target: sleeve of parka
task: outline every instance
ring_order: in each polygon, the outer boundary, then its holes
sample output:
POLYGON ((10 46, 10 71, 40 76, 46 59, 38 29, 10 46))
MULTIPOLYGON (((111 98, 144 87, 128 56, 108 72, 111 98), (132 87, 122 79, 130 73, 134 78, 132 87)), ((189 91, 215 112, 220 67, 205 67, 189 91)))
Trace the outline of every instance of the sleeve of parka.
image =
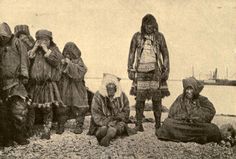
POLYGON ((180 98, 180 96, 176 98, 176 99, 172 104, 169 110, 168 115, 169 118, 174 118, 174 116, 175 116, 177 112, 177 108, 179 103, 178 102, 180 98))
POLYGON ((179 120, 185 120, 189 118, 189 116, 185 110, 183 110, 182 106, 181 108, 182 95, 180 95, 180 97, 179 95, 171 106, 169 110, 168 117, 169 118, 179 120))
POLYGON ((61 60, 63 57, 63 56, 59 50, 58 47, 55 46, 55 47, 50 48, 51 52, 49 55, 45 56, 45 58, 48 64, 49 64, 53 67, 58 67, 60 65, 61 61, 61 60))
POLYGON ((84 77, 87 71, 87 68, 82 59, 81 58, 75 61, 70 61, 66 66, 65 70, 63 72, 67 74, 70 78, 77 80, 83 80, 84 77))
POLYGON ((118 117, 122 119, 123 122, 128 122, 130 113, 129 101, 128 98, 124 92, 122 94, 122 98, 121 99, 124 105, 124 106, 122 110, 118 115, 118 117))
POLYGON ((133 65, 135 60, 135 55, 137 44, 137 37, 138 33, 135 33, 132 38, 130 45, 129 53, 128 58, 128 71, 132 69, 133 69, 133 65))
POLYGON ((169 73, 170 69, 169 58, 169 54, 165 38, 163 34, 159 32, 160 42, 160 49, 163 59, 163 64, 168 73, 169 73))
POLYGON ((26 78, 29 78, 29 74, 28 69, 29 63, 27 55, 27 50, 23 43, 19 40, 16 40, 16 45, 18 52, 20 56, 20 76, 22 76, 26 78))
POLYGON ((96 125, 101 126, 107 126, 110 121, 112 121, 112 118, 110 117, 106 117, 103 112, 102 109, 102 107, 103 103, 101 98, 98 92, 94 95, 91 107, 91 114, 93 118, 96 125))
POLYGON ((190 117, 191 118, 195 119, 195 121, 203 123, 210 123, 212 120, 216 112, 216 111, 213 105, 208 99, 208 98, 203 96, 199 96, 199 98, 197 102, 197 106, 192 110, 190 117))

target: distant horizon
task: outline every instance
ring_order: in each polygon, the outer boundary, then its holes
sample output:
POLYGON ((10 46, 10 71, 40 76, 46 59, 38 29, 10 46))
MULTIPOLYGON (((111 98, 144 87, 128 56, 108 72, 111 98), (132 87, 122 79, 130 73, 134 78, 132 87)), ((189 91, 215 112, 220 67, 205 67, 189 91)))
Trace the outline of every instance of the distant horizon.
MULTIPOLYGON (((91 77, 85 76, 85 79, 102 79, 102 77, 91 77)), ((168 81, 182 81, 182 79, 168 79, 168 81)), ((118 77, 122 79, 120 80, 131 80, 129 78, 121 77, 120 76, 118 77)))

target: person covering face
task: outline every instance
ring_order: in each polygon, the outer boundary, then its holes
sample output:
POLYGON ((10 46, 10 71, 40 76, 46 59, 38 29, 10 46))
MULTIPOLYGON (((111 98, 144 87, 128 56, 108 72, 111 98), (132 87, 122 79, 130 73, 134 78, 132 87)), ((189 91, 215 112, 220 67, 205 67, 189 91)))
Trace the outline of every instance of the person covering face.
MULTIPOLYGON (((77 134, 81 134, 83 131, 83 125, 86 113, 87 113, 89 107, 88 103, 88 99, 87 90, 84 83, 84 77, 87 71, 87 68, 83 61, 81 57, 81 52, 80 50, 75 43, 71 42, 67 42, 65 46, 62 53, 64 57, 61 61, 62 65, 62 77, 59 83, 59 87, 61 95, 62 100, 64 104, 74 115, 76 119, 76 127, 74 132, 77 134)), ((65 118, 62 112, 59 116, 60 127, 58 129, 57 133, 60 134, 64 131, 65 118)))
POLYGON ((32 59, 31 69, 30 76, 32 80, 32 84, 29 93, 32 100, 32 105, 41 111, 43 115, 44 127, 44 132, 41 139, 50 139, 50 132, 52 121, 52 107, 54 106, 58 108, 64 105, 61 99, 58 87, 58 83, 61 77, 61 73, 60 69, 61 65, 61 60, 63 57, 61 53, 56 45, 53 41, 52 32, 47 30, 38 30, 36 33, 36 41, 34 47, 28 53, 30 59, 32 59))

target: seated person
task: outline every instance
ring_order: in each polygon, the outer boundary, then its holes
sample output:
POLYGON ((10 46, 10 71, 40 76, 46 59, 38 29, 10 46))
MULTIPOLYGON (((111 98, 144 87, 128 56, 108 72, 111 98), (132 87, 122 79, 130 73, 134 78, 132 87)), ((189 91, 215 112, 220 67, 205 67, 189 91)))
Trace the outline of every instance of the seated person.
POLYGON ((159 139, 166 140, 186 142, 196 142, 202 144, 209 142, 218 142, 221 140, 221 136, 219 128, 215 124, 211 123, 212 120, 216 112, 214 107, 212 103, 205 97, 200 94, 204 86, 204 85, 193 77, 191 77, 183 80, 183 86, 184 90, 182 94, 176 99, 170 108, 168 118, 164 122, 160 129, 158 131, 157 135, 159 139))
POLYGON ((100 87, 99 91, 96 92, 93 98, 91 109, 91 118, 90 129, 88 134, 91 135, 95 135, 97 138, 100 145, 105 146, 109 146, 111 140, 117 136, 124 135, 122 134, 127 134, 127 123, 129 119, 130 110, 129 106, 129 102, 127 97, 124 92, 122 92, 120 85, 120 79, 117 77, 113 75, 109 74, 104 74, 101 87, 100 87))

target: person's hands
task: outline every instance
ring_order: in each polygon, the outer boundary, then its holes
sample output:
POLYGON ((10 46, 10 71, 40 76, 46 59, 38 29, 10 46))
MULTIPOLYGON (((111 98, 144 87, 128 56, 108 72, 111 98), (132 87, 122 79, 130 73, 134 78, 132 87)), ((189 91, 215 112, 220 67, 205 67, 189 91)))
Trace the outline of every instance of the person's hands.
POLYGON ((165 81, 168 80, 169 74, 168 70, 164 67, 163 67, 161 75, 161 80, 165 81))
POLYGON ((28 78, 23 76, 20 76, 20 81, 23 83, 21 84, 25 84, 24 85, 28 83, 28 78))
POLYGON ((40 45, 41 43, 41 41, 37 40, 35 43, 33 48, 32 51, 35 52, 40 45))
POLYGON ((41 46, 45 53, 46 51, 46 54, 49 50, 46 44, 45 43, 44 41, 43 43, 42 41, 41 46))
POLYGON ((123 119, 122 115, 118 114, 115 118, 115 120, 120 121, 124 120, 123 119))
POLYGON ((65 59, 62 59, 61 61, 62 65, 63 65, 67 64, 65 63, 65 59))
POLYGON ((71 60, 69 58, 65 58, 61 60, 61 62, 63 65, 68 64, 71 60))
POLYGON ((28 57, 32 59, 33 58, 34 58, 36 54, 35 53, 39 46, 40 46, 41 42, 42 41, 37 40, 34 45, 34 47, 30 50, 28 52, 28 57))
POLYGON ((33 50, 29 50, 28 53, 28 57, 31 59, 33 59, 35 56, 36 55, 34 51, 33 50))
POLYGON ((126 124, 124 123, 126 122, 119 122, 116 124, 120 127, 124 128, 126 124))
POLYGON ((67 65, 70 61, 70 59, 69 58, 65 58, 65 62, 67 65))
POLYGON ((116 123, 116 121, 112 121, 108 123, 108 126, 111 127, 115 127, 116 123))
POLYGON ((31 48, 34 46, 34 42, 30 40, 28 36, 24 34, 21 34, 19 38, 19 39, 25 43, 31 48))
POLYGON ((128 70, 128 76, 130 80, 135 80, 135 71, 133 70, 128 70))

